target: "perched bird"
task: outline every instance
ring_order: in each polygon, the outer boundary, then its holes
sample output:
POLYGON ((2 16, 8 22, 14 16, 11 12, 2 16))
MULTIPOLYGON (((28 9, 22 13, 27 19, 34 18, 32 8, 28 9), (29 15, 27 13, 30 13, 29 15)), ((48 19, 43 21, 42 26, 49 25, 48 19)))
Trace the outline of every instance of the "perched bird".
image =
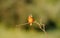
POLYGON ((28 22, 30 25, 31 27, 33 22, 34 22, 34 19, 31 14, 30 16, 29 14, 28 18, 28 22))

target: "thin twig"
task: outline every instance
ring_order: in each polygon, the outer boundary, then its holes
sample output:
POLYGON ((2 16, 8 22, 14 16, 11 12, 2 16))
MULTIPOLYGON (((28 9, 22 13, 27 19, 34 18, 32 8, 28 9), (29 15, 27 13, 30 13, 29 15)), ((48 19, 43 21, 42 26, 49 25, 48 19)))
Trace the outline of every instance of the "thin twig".
POLYGON ((47 32, 45 30, 45 25, 44 24, 40 24, 36 21, 33 23, 36 23, 43 32, 45 33, 46 37, 47 38, 48 38, 47 32), (40 27, 43 26, 43 28, 40 27))
POLYGON ((20 27, 18 26, 29 24, 28 23, 16 25, 16 26, 20 27))

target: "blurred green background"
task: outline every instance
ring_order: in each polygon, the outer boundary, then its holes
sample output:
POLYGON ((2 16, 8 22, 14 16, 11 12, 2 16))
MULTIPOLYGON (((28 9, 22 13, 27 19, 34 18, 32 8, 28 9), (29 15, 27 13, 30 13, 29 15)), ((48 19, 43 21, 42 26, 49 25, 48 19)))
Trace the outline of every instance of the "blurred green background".
POLYGON ((41 22, 44 23, 46 26, 46 30, 48 34, 48 38, 60 38, 60 0, 0 0, 0 38, 46 38, 46 36, 42 30, 41 32, 41 29, 36 25, 38 24, 33 24, 31 28, 29 25, 30 24, 25 25, 21 25, 19 24, 23 24, 27 23, 27 17, 31 14, 32 14, 34 18, 37 22, 42 23, 41 22), (40 18, 41 19, 43 20, 40 22, 40 18), (19 25, 17 28, 16 25, 19 25))

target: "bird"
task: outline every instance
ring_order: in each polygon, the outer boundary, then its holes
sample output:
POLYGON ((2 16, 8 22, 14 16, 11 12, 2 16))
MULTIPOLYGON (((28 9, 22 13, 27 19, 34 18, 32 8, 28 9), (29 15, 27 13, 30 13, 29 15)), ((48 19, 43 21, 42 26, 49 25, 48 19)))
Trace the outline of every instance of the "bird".
POLYGON ((29 15, 27 20, 28 20, 29 25, 32 26, 33 21, 34 23, 34 19, 32 15, 33 14, 29 15))

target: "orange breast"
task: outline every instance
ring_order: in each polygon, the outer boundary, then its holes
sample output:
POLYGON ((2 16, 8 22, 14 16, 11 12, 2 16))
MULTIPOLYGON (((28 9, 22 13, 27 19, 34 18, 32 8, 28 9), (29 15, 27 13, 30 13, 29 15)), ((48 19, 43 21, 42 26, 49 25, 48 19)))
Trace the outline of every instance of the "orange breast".
POLYGON ((30 24, 34 22, 34 19, 33 18, 29 16, 28 19, 28 23, 30 24))

